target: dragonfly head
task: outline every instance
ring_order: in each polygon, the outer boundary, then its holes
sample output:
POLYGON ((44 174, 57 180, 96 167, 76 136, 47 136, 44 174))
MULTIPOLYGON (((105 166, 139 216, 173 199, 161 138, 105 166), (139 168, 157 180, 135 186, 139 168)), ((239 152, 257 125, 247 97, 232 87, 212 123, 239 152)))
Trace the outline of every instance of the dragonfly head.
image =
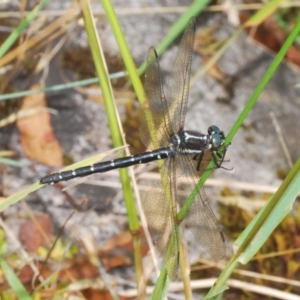
POLYGON ((217 126, 213 125, 208 128, 209 141, 210 145, 210 150, 218 150, 219 147, 224 144, 225 140, 225 136, 223 132, 217 126))

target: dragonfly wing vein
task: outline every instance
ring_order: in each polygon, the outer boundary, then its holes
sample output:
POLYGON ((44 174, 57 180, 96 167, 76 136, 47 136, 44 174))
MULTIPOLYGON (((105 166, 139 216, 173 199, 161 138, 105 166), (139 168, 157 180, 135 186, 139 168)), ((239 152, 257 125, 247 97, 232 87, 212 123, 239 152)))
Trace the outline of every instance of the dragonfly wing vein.
POLYGON ((167 159, 161 167, 161 173, 165 179, 157 183, 147 192, 142 204, 145 214, 149 230, 152 240, 158 251, 163 258, 163 264, 167 271, 168 275, 172 281, 176 280, 178 272, 179 253, 178 238, 178 230, 176 227, 176 208, 174 200, 175 198, 171 194, 171 185, 172 181, 169 176, 172 172, 173 159, 167 159))
POLYGON ((186 203, 187 200, 197 185, 196 193, 194 201, 190 200, 191 204, 186 213, 184 220, 185 224, 192 232, 197 241, 210 255, 213 260, 219 260, 225 257, 225 244, 223 234, 220 226, 210 206, 202 184, 199 180, 200 178, 195 171, 194 165, 190 156, 181 156, 176 159, 177 181, 177 187, 176 200, 182 208, 186 203))
POLYGON ((183 36, 181 40, 177 54, 169 79, 166 90, 166 99, 168 103, 167 105, 170 117, 171 123, 170 125, 172 132, 177 132, 184 127, 184 123, 185 119, 189 93, 190 83, 191 64, 195 35, 195 26, 196 22, 195 18, 191 18, 187 26, 183 36))
POLYGON ((168 129, 166 122, 168 114, 164 107, 166 102, 164 94, 159 64, 157 55, 154 47, 150 47, 147 58, 147 67, 145 75, 145 87, 146 99, 142 106, 143 115, 143 119, 142 124, 140 128, 140 133, 141 139, 145 146, 151 149, 158 147, 163 147, 167 146, 169 140, 170 132, 168 129), (153 137, 151 137, 151 132, 155 133, 155 137, 158 141, 158 145, 153 145, 153 137))

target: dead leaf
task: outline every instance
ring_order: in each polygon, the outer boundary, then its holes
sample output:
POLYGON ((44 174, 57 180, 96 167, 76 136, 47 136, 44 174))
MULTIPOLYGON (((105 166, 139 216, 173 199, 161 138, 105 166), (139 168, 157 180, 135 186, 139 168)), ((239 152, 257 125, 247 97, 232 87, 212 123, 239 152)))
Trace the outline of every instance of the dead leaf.
MULTIPOLYGON (((271 16, 263 21, 259 26, 246 27, 245 29, 249 34, 250 37, 274 53, 278 53, 286 39, 287 35, 274 19, 271 16)), ((298 50, 292 45, 286 54, 285 59, 299 67, 300 67, 300 54, 298 50)), ((244 23, 250 18, 250 14, 241 13, 240 16, 241 23, 244 23)))
MULTIPOLYGON (((35 160, 50 166, 59 166, 63 165, 63 155, 59 144, 54 135, 51 125, 49 113, 44 111, 38 113, 21 119, 18 119, 17 124, 21 134, 21 142, 25 155, 30 159, 35 160)), ((39 93, 37 94, 31 95, 24 98, 21 110, 37 108, 35 109, 45 108, 46 106, 45 93, 39 93)), ((30 88, 33 89, 41 89, 40 85, 36 84, 30 88)))
MULTIPOLYGON (((120 234, 113 237, 106 242, 100 252, 101 260, 104 264, 107 270, 114 267, 133 264, 133 252, 132 235, 128 230, 120 234)), ((57 284, 63 283, 65 285, 73 281, 85 279, 94 279, 100 276, 98 269, 90 261, 89 257, 85 256, 80 256, 75 258, 64 260, 63 264, 60 267, 61 269, 57 275, 57 284)), ((30 292, 32 289, 32 281, 35 275, 30 266, 23 267, 19 273, 20 280, 30 292)), ((81 291, 86 297, 86 299, 111 299, 110 293, 105 290, 95 290, 91 288, 87 288, 81 291)), ((53 266, 53 263, 49 264, 48 261, 44 267, 42 268, 42 263, 36 263, 36 267, 41 270, 43 278, 46 279, 57 270, 57 266, 53 266)), ((140 235, 142 243, 142 255, 145 255, 148 251, 148 247, 142 230, 140 235)), ((26 233, 31 230, 35 230, 32 226, 23 226, 26 233)), ((39 284, 38 278, 34 284, 39 284)), ((32 238, 29 234, 28 239, 31 240, 32 238)), ((51 293, 54 291, 48 290, 46 291, 51 293)), ((28 238, 24 234, 23 238, 28 238)), ((127 299, 129 298, 123 297, 122 299, 127 299)))
MULTIPOLYGON (((132 236, 129 231, 125 231, 118 235, 116 235, 109 239, 100 250, 99 254, 104 265, 107 270, 117 267, 133 264, 133 247, 132 236)), ((149 249, 146 241, 145 236, 142 230, 140 236, 142 245, 141 250, 143 256, 147 254, 149 249)))
MULTIPOLYGON (((89 288, 90 289, 83 290, 82 293, 85 298, 85 299, 94 300, 110 300, 114 299, 109 292, 110 291, 105 290, 101 290, 89 288)), ((134 299, 132 298, 121 296, 119 296, 118 299, 123 300, 130 299, 134 299)))
POLYGON ((36 252, 39 247, 41 246, 49 248, 49 241, 51 238, 53 233, 51 217, 47 214, 40 214, 38 215, 34 215, 34 218, 28 219, 21 227, 19 233, 19 238, 22 243, 29 252, 36 252))
POLYGON ((58 277, 60 281, 66 282, 70 281, 70 276, 71 274, 72 278, 78 280, 90 278, 95 278, 99 276, 99 273, 97 267, 93 266, 90 262, 87 256, 81 256, 74 259, 72 259, 70 266, 60 272, 58 277))

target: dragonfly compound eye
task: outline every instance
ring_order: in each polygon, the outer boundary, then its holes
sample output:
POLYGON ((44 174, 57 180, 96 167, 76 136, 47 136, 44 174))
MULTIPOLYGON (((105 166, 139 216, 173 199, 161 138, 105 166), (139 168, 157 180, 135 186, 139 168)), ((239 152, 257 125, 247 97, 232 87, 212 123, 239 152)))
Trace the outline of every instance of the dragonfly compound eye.
POLYGON ((208 128, 208 133, 209 135, 216 134, 220 134, 221 131, 220 130, 217 126, 213 125, 208 128))
POLYGON ((221 144, 221 138, 219 133, 214 133, 211 140, 212 142, 213 148, 218 148, 221 144))

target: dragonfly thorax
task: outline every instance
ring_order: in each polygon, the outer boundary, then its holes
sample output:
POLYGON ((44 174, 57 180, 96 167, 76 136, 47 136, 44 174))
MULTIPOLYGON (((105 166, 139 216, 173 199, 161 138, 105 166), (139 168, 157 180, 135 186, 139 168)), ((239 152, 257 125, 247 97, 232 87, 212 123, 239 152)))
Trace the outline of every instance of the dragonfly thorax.
POLYGON ((180 133, 171 137, 171 144, 173 149, 177 152, 185 153, 190 154, 198 154, 206 151, 207 150, 213 151, 217 151, 221 145, 225 142, 225 137, 223 132, 216 126, 210 126, 208 129, 208 134, 203 134, 199 132, 190 130, 178 132, 180 133))
POLYGON ((196 154, 201 153, 206 150, 208 149, 209 142, 208 135, 202 134, 201 133, 196 131, 189 130, 187 131, 182 131, 179 135, 180 139, 180 143, 179 148, 181 153, 182 152, 190 154, 196 154))

